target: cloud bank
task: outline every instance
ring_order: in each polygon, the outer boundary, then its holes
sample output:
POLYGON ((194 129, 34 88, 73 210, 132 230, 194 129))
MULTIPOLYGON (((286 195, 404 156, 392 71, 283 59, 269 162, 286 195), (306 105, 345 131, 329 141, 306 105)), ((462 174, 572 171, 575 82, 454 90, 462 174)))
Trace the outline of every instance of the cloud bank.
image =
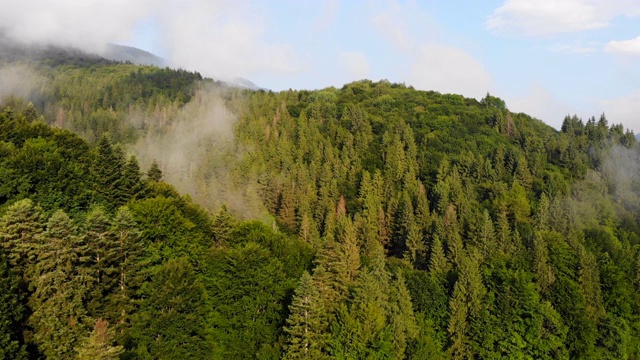
POLYGON ((19 41, 31 43, 51 43, 77 47, 94 52, 100 52, 107 43, 129 44, 140 24, 153 24, 152 29, 171 66, 201 71, 206 75, 227 80, 237 76, 250 77, 261 71, 267 71, 279 74, 295 73, 304 67, 304 63, 290 44, 269 41, 264 35, 265 25, 261 15, 261 9, 254 4, 225 0, 191 0, 187 1, 171 0, 99 0, 87 1, 65 0, 56 1, 42 0, 25 1, 19 0, 4 0, 0 14, 0 27, 9 37, 19 41))
POLYGON ((623 16, 640 16, 640 2, 633 0, 539 0, 535 1, 527 0, 506 0, 488 19, 485 24, 488 29, 496 34, 509 35, 538 36, 548 36, 558 34, 605 28, 609 26, 611 20, 616 17, 623 16))
POLYGON ((622 55, 631 56, 640 56, 640 36, 629 40, 611 41, 606 45, 605 50, 607 52, 614 53, 622 55))

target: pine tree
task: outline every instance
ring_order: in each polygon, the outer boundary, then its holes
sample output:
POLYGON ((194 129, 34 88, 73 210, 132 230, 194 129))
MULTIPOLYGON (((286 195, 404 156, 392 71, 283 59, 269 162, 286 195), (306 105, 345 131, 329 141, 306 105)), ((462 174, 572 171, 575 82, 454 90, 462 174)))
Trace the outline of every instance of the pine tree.
POLYGON ((39 250, 40 235, 44 229, 44 222, 41 208, 34 205, 30 199, 24 199, 17 202, 10 206, 0 220, 0 241, 7 255, 9 263, 19 274, 29 281, 32 279, 34 270, 33 267, 36 262, 36 258, 39 250))
POLYGON ((425 187, 421 182, 418 188, 417 201, 415 209, 415 220, 420 229, 424 232, 431 224, 431 216, 425 187))
POLYGON ((416 323, 411 297, 407 288, 402 274, 397 273, 391 285, 390 298, 390 320, 393 331, 393 359, 404 359, 406 355, 405 352, 408 344, 413 340, 419 336, 419 329, 416 323))
POLYGON ((148 180, 149 179, 153 181, 158 182, 159 182, 163 180, 163 174, 157 162, 154 160, 151 165, 147 173, 148 180))
POLYGON ((356 235, 356 230, 351 220, 345 217, 341 218, 341 231, 338 248, 337 268, 340 269, 338 275, 341 282, 348 286, 353 285, 360 271, 360 249, 358 245, 358 241, 356 235))
POLYGON ((72 223, 70 218, 63 211, 57 211, 51 217, 48 222, 46 231, 43 235, 46 240, 39 253, 36 267, 35 290, 29 301, 30 306, 33 311, 28 323, 34 328, 33 340, 48 359, 67 359, 73 357, 76 348, 88 328, 86 324, 91 321, 84 306, 88 290, 91 286, 82 275, 79 261, 78 246, 83 243, 77 234, 77 229, 72 223))
POLYGON ((137 159, 132 155, 124 166, 122 174, 121 189, 123 197, 117 205, 122 205, 132 199, 138 198, 144 192, 144 187, 140 177, 142 176, 137 159))
POLYGON ((221 208, 216 215, 213 222, 213 228, 215 237, 218 244, 227 244, 231 239, 231 234, 233 230, 233 218, 227 208, 226 204, 223 204, 221 208))
POLYGON ((584 295, 586 305, 586 309, 590 318, 596 322, 605 315, 605 310, 603 306, 603 300, 600 285, 600 277, 598 267, 597 257, 584 248, 580 246, 578 256, 579 261, 578 278, 578 282, 584 295))
POLYGON ((453 294, 450 300, 450 305, 451 315, 448 328, 452 343, 449 350, 453 358, 460 359, 472 358, 474 354, 469 335, 472 321, 480 317, 484 307, 483 302, 487 291, 483 283, 482 277, 480 273, 478 261, 480 255, 472 252, 464 255, 460 264, 458 278, 454 286, 453 294))
POLYGON ((205 288, 186 259, 182 258, 169 261, 157 269, 151 281, 145 290, 146 295, 133 321, 133 328, 131 333, 136 340, 137 345, 136 354, 142 358, 191 359, 205 359, 210 357, 211 348, 206 339, 206 328, 205 319, 208 313, 204 306, 206 297, 205 288))
POLYGON ((464 246, 457 217, 456 208, 451 202, 443 219, 443 227, 439 228, 436 224, 436 230, 440 230, 442 232, 437 232, 445 242, 448 251, 447 255, 450 262, 459 267, 463 254, 464 246))
POLYGON ((555 275, 552 267, 550 263, 547 244, 542 234, 538 232, 534 233, 533 246, 533 271, 536 277, 536 281, 539 293, 546 293, 555 280, 555 275))
POLYGON ((503 254, 513 255, 515 251, 515 247, 512 243, 512 238, 511 231, 506 212, 505 211, 501 211, 497 213, 496 239, 499 247, 503 254))
POLYGON ((132 297, 133 295, 141 285, 142 281, 140 270, 141 262, 140 264, 143 248, 139 231, 133 216, 127 207, 120 207, 113 219, 110 231, 113 235, 116 246, 116 251, 114 255, 114 263, 117 264, 117 291, 111 293, 109 301, 111 312, 118 314, 119 318, 115 324, 117 328, 124 326, 128 321, 133 308, 132 297))
POLYGON ((399 200, 399 205, 394 214, 392 227, 393 235, 390 246, 390 254, 400 257, 407 249, 407 238, 410 224, 415 223, 414 216, 414 211, 411 199, 407 192, 403 191, 399 200))
POLYGON ((295 293, 292 303, 289 308, 290 315, 287 321, 287 325, 284 329, 288 336, 287 347, 286 345, 284 359, 319 359, 326 358, 324 350, 326 338, 324 331, 327 325, 327 321, 325 311, 318 291, 311 276, 308 272, 304 272, 301 278, 300 283, 295 293))
POLYGON ((447 258, 439 236, 435 235, 433 241, 431 248, 431 252, 429 260, 429 271, 431 275, 439 279, 444 280, 450 268, 450 264, 447 258))
POLYGON ((413 222, 409 224, 409 230, 407 236, 407 249, 405 252, 404 257, 408 259, 412 263, 415 268, 419 268, 423 266, 425 258, 426 248, 419 226, 413 222))
POLYGON ((97 145, 91 170, 96 184, 96 191, 110 204, 119 204, 124 196, 122 192, 122 184, 123 180, 122 175, 125 164, 124 154, 119 147, 113 147, 110 141, 106 136, 102 136, 97 145))
POLYGON ((114 330, 109 328, 109 322, 100 318, 95 323, 95 325, 89 337, 84 340, 77 350, 77 360, 118 360, 124 352, 123 346, 117 345, 113 345, 114 341, 114 330))
POLYGON ((84 231, 89 253, 86 259, 79 259, 95 279, 96 283, 93 292, 93 300, 90 304, 90 310, 93 316, 106 316, 113 321, 114 316, 108 316, 104 313, 105 309, 104 298, 117 289, 118 275, 118 271, 116 260, 117 243, 111 230, 111 224, 105 212, 102 208, 98 207, 90 211, 84 222, 84 231))
POLYGON ((482 216, 478 230, 477 239, 479 248, 482 254, 482 256, 486 258, 493 255, 498 245, 495 240, 495 235, 494 230, 493 223, 489 214, 487 210, 485 209, 482 216))

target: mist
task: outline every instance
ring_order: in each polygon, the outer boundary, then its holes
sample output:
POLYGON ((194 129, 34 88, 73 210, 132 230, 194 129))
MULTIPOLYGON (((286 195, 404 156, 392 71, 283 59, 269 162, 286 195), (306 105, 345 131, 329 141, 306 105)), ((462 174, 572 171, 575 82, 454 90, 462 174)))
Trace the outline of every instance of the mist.
MULTIPOLYGON (((207 85, 203 89, 197 90, 193 99, 186 105, 167 123, 158 118, 142 120, 157 123, 128 150, 137 157, 143 170, 148 168, 156 160, 163 172, 164 180, 173 185, 182 193, 187 193, 199 204, 211 210, 219 209, 222 204, 226 204, 230 211, 241 218, 264 218, 267 213, 262 204, 257 191, 257 184, 250 177, 235 173, 238 165, 242 159, 243 149, 235 142, 233 129, 237 118, 227 107, 222 97, 224 90, 207 85)), ((131 121, 139 122, 141 114, 131 114, 131 121)))
POLYGON ((8 97, 20 98, 27 102, 31 102, 42 108, 43 95, 42 92, 46 85, 47 79, 39 74, 30 67, 26 65, 13 65, 9 66, 0 66, 0 102, 3 102, 8 97))
POLYGON ((170 67, 202 72, 203 75, 223 80, 231 80, 237 77, 251 78, 264 71, 276 74, 293 74, 304 66, 298 55, 289 45, 274 43, 263 37, 265 25, 258 14, 262 14, 261 5, 225 0, 191 0, 187 1, 169 0, 139 0, 133 1, 119 0, 80 2, 72 0, 51 1, 37 0, 26 2, 19 0, 4 0, 0 14, 0 29, 12 40, 29 44, 72 46, 93 53, 103 53, 107 44, 112 43, 128 45, 153 44, 151 48, 144 49, 164 58, 170 67))

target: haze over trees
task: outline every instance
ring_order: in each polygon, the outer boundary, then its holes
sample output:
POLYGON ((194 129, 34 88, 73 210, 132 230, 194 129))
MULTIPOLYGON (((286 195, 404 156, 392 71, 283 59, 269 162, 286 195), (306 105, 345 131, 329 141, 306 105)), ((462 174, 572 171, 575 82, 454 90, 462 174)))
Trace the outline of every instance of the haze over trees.
POLYGON ((362 81, 315 91, 254 91, 230 88, 191 72, 81 58, 64 53, 34 60, 18 56, 1 60, 7 72, 26 68, 37 80, 30 96, 3 98, 0 107, 0 358, 9 359, 416 359, 521 358, 640 359, 640 194, 638 146, 635 135, 602 116, 585 120, 567 115, 560 132, 525 114, 511 113, 502 99, 489 94, 480 101, 456 95, 421 91, 386 81, 362 81))

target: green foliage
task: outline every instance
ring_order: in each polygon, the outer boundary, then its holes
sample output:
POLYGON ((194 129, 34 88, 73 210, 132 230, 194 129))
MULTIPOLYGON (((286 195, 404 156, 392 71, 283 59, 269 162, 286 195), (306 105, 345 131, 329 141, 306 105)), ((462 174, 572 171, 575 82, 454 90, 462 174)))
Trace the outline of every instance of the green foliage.
POLYGON ((134 352, 139 359, 153 359, 157 358, 172 359, 205 359, 210 357, 211 347, 206 338, 206 292, 203 284, 194 271, 186 258, 170 260, 161 266, 153 273, 151 281, 144 286, 142 290, 144 299, 141 303, 139 311, 132 320, 132 335, 135 345, 134 352))
POLYGON ((21 326, 26 316, 23 290, 21 289, 20 278, 10 270, 9 265, 4 255, 0 251, 0 359, 6 360, 13 359, 27 359, 26 347, 22 341, 21 326))
POLYGON ((279 354, 282 344, 279 339, 282 333, 286 318, 287 298, 294 285, 294 279, 287 277, 282 263, 271 252, 260 245, 252 242, 232 248, 214 250, 208 260, 207 279, 206 285, 209 298, 209 336, 215 345, 214 358, 274 358, 279 354))

